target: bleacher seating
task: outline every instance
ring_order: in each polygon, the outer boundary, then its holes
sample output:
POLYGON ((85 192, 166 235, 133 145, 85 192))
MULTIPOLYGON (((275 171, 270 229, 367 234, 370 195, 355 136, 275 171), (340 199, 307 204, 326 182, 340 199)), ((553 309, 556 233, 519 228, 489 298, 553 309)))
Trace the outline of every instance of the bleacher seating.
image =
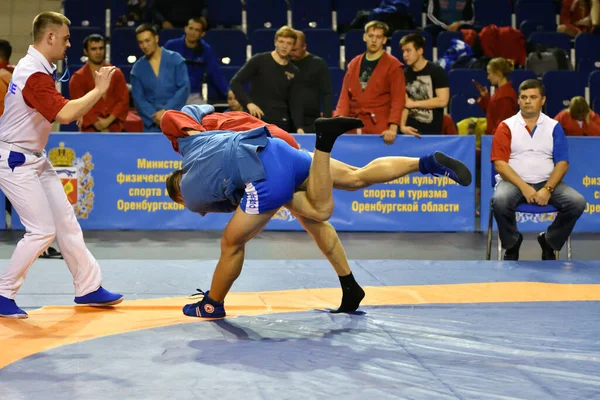
POLYGON ((171 29, 164 29, 159 32, 159 44, 160 46, 164 46, 166 42, 172 39, 177 39, 183 36, 185 33, 184 29, 177 28, 173 28, 171 29))
POLYGON ((206 34, 204 38, 211 46, 214 50, 220 65, 235 66, 242 66, 246 61, 246 51, 247 41, 245 33, 238 29, 211 29, 206 34))
POLYGON ((333 105, 334 110, 336 108, 342 88, 344 76, 345 76, 345 71, 339 68, 328 68, 331 74, 332 84, 332 88, 334 100, 333 105))
POLYGON ((106 25, 106 1, 97 1, 83 2, 80 0, 64 0, 64 12, 71 22, 71 27, 99 27, 103 29, 106 25))
POLYGON ((140 49, 136 39, 135 28, 129 27, 125 27, 121 28, 116 28, 111 31, 111 36, 110 40, 111 48, 111 63, 118 65, 124 65, 132 63, 139 59, 143 54, 140 49), (130 56, 134 56, 136 59, 129 59, 130 56))
POLYGON ((292 13, 292 26, 296 29, 302 30, 311 29, 332 29, 332 15, 333 7, 332 0, 290 0, 290 6, 292 13))
POLYGON ((600 61, 600 35, 595 34, 591 33, 580 33, 575 39, 575 46, 576 60, 584 59, 590 59, 600 61))
POLYGON ((445 53, 452 45, 452 39, 456 39, 464 41, 462 32, 458 31, 459 32, 444 31, 439 34, 437 38, 436 43, 438 59, 442 57, 445 53))
POLYGON ((475 22, 475 26, 482 27, 493 24, 499 26, 511 26, 512 18, 512 9, 511 4, 507 1, 474 0, 475 22))
POLYGON ((518 94, 518 88, 522 82, 528 79, 537 79, 536 75, 533 71, 529 70, 519 69, 521 70, 515 70, 511 72, 508 79, 512 84, 514 89, 518 94))
POLYGON ((555 21, 550 21, 552 22, 547 21, 529 20, 525 20, 519 25, 519 29, 528 40, 531 34, 535 32, 557 32, 557 25, 555 21))
POLYGON ((229 27, 242 25, 242 2, 239 0, 206 0, 207 19, 211 27, 212 26, 224 26, 229 27))
MULTIPOLYGON (((219 92, 209 79, 207 81, 208 97, 209 100, 220 100, 227 101, 226 97, 219 96, 219 92)), ((229 83, 235 74, 240 68, 236 66, 220 66, 220 70, 223 75, 228 83, 229 83)))
POLYGON ((568 106, 571 98, 575 96, 585 96, 585 88, 588 78, 576 71, 555 70, 546 72, 543 76, 542 80, 546 89, 546 109, 545 113, 552 118, 560 111, 568 106))
POLYGON ((588 85, 590 89, 590 103, 594 104, 595 103, 599 103, 596 105, 600 105, 600 70, 590 73, 588 80, 588 85))
POLYGON ((555 32, 534 32, 528 37, 533 43, 540 44, 551 47, 557 47, 565 50, 570 55, 571 43, 571 38, 567 35, 563 33, 555 32))
POLYGON ((458 95, 464 95, 467 99, 472 98, 477 99, 480 94, 472 81, 475 80, 480 84, 487 87, 490 91, 490 83, 487 79, 487 72, 482 69, 478 69, 456 68, 458 69, 453 69, 448 73, 449 87, 451 96, 458 95))
POLYGON ((466 118, 479 117, 485 117, 485 113, 482 109, 477 103, 475 98, 469 97, 462 95, 458 94, 452 96, 449 104, 450 114, 454 122, 457 123, 461 121, 466 118))
POLYGON ((371 10, 376 7, 380 4, 380 0, 339 0, 336 4, 338 31, 346 31, 356 16, 357 12, 361 10, 371 10))
POLYGON ((252 55, 264 52, 271 51, 274 49, 274 40, 276 32, 276 29, 255 29, 250 36, 250 43, 252 51, 252 55))
POLYGON ((346 33, 344 40, 344 50, 346 65, 355 57, 360 54, 364 53, 366 51, 366 47, 365 43, 363 39, 364 31, 362 30, 351 30, 346 33))
POLYGON ((325 60, 329 67, 338 67, 340 63, 340 45, 339 36, 337 32, 330 29, 309 29, 304 31, 306 37, 307 49, 312 53, 319 56, 325 60))
POLYGON ((517 0, 515 6, 516 22, 516 26, 520 26, 523 21, 533 19, 550 23, 556 23, 557 15, 556 9, 552 1, 536 0, 517 0))
POLYGON ((287 5, 285 0, 246 0, 247 30, 249 38, 256 29, 277 29, 287 24, 287 5))
MULTIPOLYGON (((276 29, 288 23, 288 3, 292 26, 305 32, 309 51, 324 58, 330 67, 336 104, 344 75, 344 70, 340 68, 340 37, 338 32, 332 31, 332 11, 336 11, 338 29, 343 33, 346 63, 365 50, 362 29, 345 32, 360 10, 371 10, 381 4, 379 0, 207 0, 207 15, 211 26, 227 26, 242 25, 242 7, 245 6, 248 37, 239 29, 210 29, 205 37, 217 54, 223 72, 228 81, 246 60, 246 46, 248 42, 252 45, 252 53, 272 51, 276 29)), ((71 20, 71 47, 66 51, 72 73, 85 61, 82 42, 85 37, 93 33, 104 35, 106 31, 106 6, 110 8, 110 34, 108 40, 110 47, 109 61, 121 68, 128 82, 132 64, 142 56, 135 37, 134 27, 115 27, 116 18, 128 12, 127 1, 113 0, 94 2, 83 2, 79 0, 64 0, 65 15, 71 20)), ((548 89, 546 111, 551 117, 568 105, 569 99, 576 95, 584 95, 586 84, 590 86, 589 99, 592 107, 600 108, 600 36, 585 32, 574 39, 577 71, 550 71, 544 75, 543 80, 548 89)), ((531 42, 564 49, 570 54, 572 39, 556 31, 558 9, 556 0, 513 0, 517 26, 531 42)), ((471 82, 472 78, 489 87, 485 70, 456 69, 449 72, 451 98, 450 111, 457 122, 469 113, 479 117, 483 111, 473 101, 479 94, 471 82)), ((473 0, 477 27, 493 24, 510 27, 513 9, 509 1, 473 0)), ((416 32, 424 36, 426 40, 424 55, 428 60, 433 60, 433 40, 426 31, 396 31, 388 41, 392 54, 403 61, 399 40, 406 34, 416 32)), ((437 53, 440 58, 449 46, 453 38, 463 39, 461 32, 442 32, 437 39, 437 53)), ((536 77, 532 71, 514 70, 509 77, 516 91, 523 80, 536 77)), ((410 4, 410 12, 417 26, 421 26, 424 0, 412 0, 410 4)), ((183 29, 170 29, 159 32, 160 44, 184 34, 183 29)), ((213 86, 208 83, 209 98, 221 100, 213 86)), ((62 91, 68 96, 68 84, 62 84, 62 91)))

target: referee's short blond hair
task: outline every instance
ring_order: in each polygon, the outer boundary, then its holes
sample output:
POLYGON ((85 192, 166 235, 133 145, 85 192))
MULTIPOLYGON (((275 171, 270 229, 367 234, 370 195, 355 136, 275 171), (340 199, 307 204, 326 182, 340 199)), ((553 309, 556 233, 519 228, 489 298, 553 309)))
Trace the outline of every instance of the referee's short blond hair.
POLYGON ((35 44, 41 41, 48 30, 53 29, 59 28, 63 25, 70 25, 71 21, 67 17, 62 14, 55 12, 51 11, 47 11, 39 14, 34 18, 32 30, 33 38, 35 44))

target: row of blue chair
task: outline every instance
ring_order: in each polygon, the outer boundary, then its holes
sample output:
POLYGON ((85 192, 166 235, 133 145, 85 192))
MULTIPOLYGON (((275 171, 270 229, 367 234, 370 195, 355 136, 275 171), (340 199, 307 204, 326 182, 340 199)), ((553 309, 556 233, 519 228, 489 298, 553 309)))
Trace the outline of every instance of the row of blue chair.
MULTIPOLYGON (((245 8, 247 12, 247 24, 249 33, 255 30, 280 26, 287 23, 288 2, 292 17, 292 24, 299 29, 332 27, 332 12, 336 10, 338 26, 346 26, 350 24, 359 10, 370 10, 381 4, 379 0, 245 0, 245 8)), ((517 26, 527 19, 551 23, 555 23, 558 10, 553 0, 518 0, 513 7, 509 0, 474 0, 475 19, 477 27, 492 24, 500 26, 510 26, 512 22, 512 13, 516 14, 517 26)), ((117 17, 127 12, 127 0, 111 0, 88 3, 77 0, 64 0, 65 13, 72 21, 74 26, 105 26, 105 10, 110 9, 111 18, 110 22, 113 27, 117 17)), ((208 19, 213 25, 242 25, 242 15, 243 5, 241 0, 206 0, 208 19)), ((427 3, 423 0, 410 0, 410 12, 417 26, 422 26, 422 14, 427 3)))
MULTIPOLYGON (((253 54, 272 50, 276 29, 259 29, 254 31, 248 39, 242 30, 235 29, 211 29, 206 34, 205 38, 217 52, 219 59, 229 58, 229 66, 242 65, 246 62, 246 45, 251 44, 253 54)), ((325 59, 331 67, 339 66, 340 56, 340 37, 335 31, 327 29, 305 30, 309 50, 325 59)), ((111 32, 111 58, 115 63, 122 64, 127 63, 128 56, 133 55, 137 57, 141 56, 135 37, 135 28, 115 28, 111 32)), ((595 61, 600 61, 600 35, 585 33, 577 36, 574 42, 576 63, 584 59, 588 66, 595 61)), ((570 53, 572 40, 563 33, 539 31, 530 34, 530 41, 548 46, 561 48, 570 53)), ((71 47, 66 54, 72 59, 80 59, 82 55, 83 39, 91 33, 104 34, 103 29, 99 27, 73 27, 71 31, 71 47)), ((399 42, 402 37, 410 33, 420 33, 425 39, 426 46, 424 54, 427 59, 433 60, 433 39, 427 31, 413 31, 404 30, 394 32, 388 44, 391 45, 392 54, 403 61, 399 42)), ((344 35, 345 59, 348 61, 365 50, 362 30, 351 30, 344 35)), ((442 32, 437 38, 437 52, 440 57, 452 44, 452 39, 463 39, 462 32, 442 32)), ((160 32, 159 36, 161 45, 170 39, 184 35, 183 29, 168 29, 160 32)))
MULTIPOLYGON (((548 71, 543 75, 542 80, 546 88, 546 100, 545 111, 549 116, 553 117, 569 105, 570 99, 575 96, 584 96, 586 85, 590 90, 590 103, 595 112, 600 113, 600 69, 586 76, 574 71, 567 71, 548 71)), ((490 85, 483 70, 462 69, 450 70, 449 76, 451 99, 449 108, 451 116, 456 122, 469 117, 485 117, 484 113, 475 101, 479 94, 470 81, 474 79, 489 89, 490 85)), ((516 89, 525 79, 535 79, 535 75, 532 71, 524 70, 514 70, 509 78, 516 89)))

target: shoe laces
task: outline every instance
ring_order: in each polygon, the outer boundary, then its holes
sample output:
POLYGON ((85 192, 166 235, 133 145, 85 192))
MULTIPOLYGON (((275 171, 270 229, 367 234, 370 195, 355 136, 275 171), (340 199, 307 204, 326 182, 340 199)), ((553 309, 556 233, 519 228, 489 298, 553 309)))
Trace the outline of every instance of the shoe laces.
POLYGON ((197 288, 196 290, 197 292, 190 295, 188 296, 191 297, 200 296, 204 297, 206 296, 206 292, 202 291, 201 289, 197 288))

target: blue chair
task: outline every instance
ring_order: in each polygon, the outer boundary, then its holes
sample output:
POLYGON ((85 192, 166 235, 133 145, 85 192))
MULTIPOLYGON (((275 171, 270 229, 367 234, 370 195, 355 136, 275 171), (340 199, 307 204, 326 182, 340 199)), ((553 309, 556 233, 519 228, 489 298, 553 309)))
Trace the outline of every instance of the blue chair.
POLYGON ((600 98, 600 70, 596 70, 589 75, 588 84, 590 91, 590 98, 591 100, 598 99, 600 98))
POLYGON ((410 30, 396 30, 392 35, 391 40, 391 44, 389 41, 388 43, 391 47, 391 54, 399 60, 404 63, 400 41, 403 37, 411 33, 416 33, 421 35, 425 40, 424 57, 431 61, 433 58, 433 39, 431 35, 426 31, 410 30))
POLYGON ((536 74, 530 70, 521 69, 517 70, 513 70, 509 76, 508 80, 511 81, 512 85, 514 89, 518 95, 518 88, 522 82, 528 79, 537 79, 536 74))
MULTIPOLYGON (((207 18, 211 26, 228 26, 242 25, 242 4, 241 0, 207 0, 206 4, 207 14, 207 18)), ((195 17, 194 15, 189 17, 195 17)))
POLYGON ((136 39, 135 28, 131 27, 125 27, 112 30, 110 40, 111 47, 110 60, 112 64, 117 65, 133 64, 138 59, 143 56, 136 39))
MULTIPOLYGON (((212 100, 227 100, 227 98, 224 98, 219 95, 219 91, 217 89, 210 80, 207 80, 208 97, 209 101, 212 100)), ((219 68, 225 79, 230 82, 233 77, 240 68, 236 66, 220 66, 219 68)), ((245 87, 246 91, 248 85, 246 82, 245 87)))
POLYGON ((345 75, 345 71, 339 68, 329 68, 331 76, 332 84, 332 88, 334 100, 333 101, 333 107, 335 111, 335 109, 339 100, 339 96, 340 96, 343 84, 343 80, 345 75))
POLYGON ((555 32, 534 32, 529 36, 529 40, 536 44, 540 44, 551 47, 557 47, 563 49, 570 55, 571 43, 571 38, 567 35, 563 33, 555 32))
POLYGON ((476 99, 481 95, 472 81, 473 79, 490 90, 490 83, 487 79, 487 72, 482 69, 458 68, 450 70, 448 75, 450 94, 451 96, 458 95, 463 95, 467 99, 472 98, 476 99))
POLYGON ((535 32, 557 32, 557 25, 555 21, 551 22, 547 21, 529 20, 525 20, 520 24, 519 29, 527 40, 531 34, 535 32))
POLYGON ((557 12, 552 1, 544 1, 518 0, 515 6, 516 22, 516 26, 520 26, 523 21, 533 19, 550 23, 556 23, 557 12))
POLYGON ((354 58, 360 54, 364 53, 366 51, 366 47, 365 43, 363 39, 364 31, 362 30, 351 30, 346 33, 344 40, 344 51, 345 55, 346 65, 354 58))
POLYGON ((119 65, 117 66, 122 72, 126 81, 126 83, 130 84, 130 76, 132 68, 132 66, 131 64, 127 64, 125 65, 119 65))
POLYGON ((170 29, 164 29, 159 32, 159 45, 162 46, 168 41, 172 39, 178 39, 182 37, 185 33, 184 29, 180 28, 174 28, 170 29))
POLYGON ((542 80, 546 89, 546 114, 552 118, 569 105, 571 98, 575 96, 585 96, 586 77, 576 71, 556 70, 546 72, 543 76, 542 80))
POLYGON ((250 42, 252 53, 252 55, 265 52, 272 51, 274 48, 274 44, 276 29, 255 29, 250 36, 250 42))
POLYGON ((588 76, 592 73, 596 71, 600 70, 600 59, 597 60, 588 58, 582 58, 577 61, 577 71, 584 75, 588 76))
MULTIPOLYGON (((536 204, 523 203, 516 206, 516 212, 531 214, 545 214, 558 212, 558 209, 552 205, 540 206, 536 204)), ((490 199, 489 217, 488 226, 486 260, 491 260, 491 253, 493 230, 493 200, 490 199)), ((498 232, 497 239, 497 259, 502 261, 502 244, 498 232)), ((567 259, 572 261, 572 254, 571 237, 569 236, 567 240, 567 259)), ((491 165, 492 171, 491 180, 492 188, 496 187, 496 172, 493 162, 491 165)), ((559 260, 559 251, 555 251, 556 259, 559 260)))
POLYGON ((468 98, 462 95, 452 95, 450 102, 450 114, 453 120, 457 123, 467 118, 480 118, 485 117, 485 113, 477 103, 475 98, 468 98))
POLYGON ((249 36, 257 29, 277 29, 287 24, 287 5, 285 0, 246 0, 247 32, 249 36))
POLYGON ((236 29, 211 29, 206 34, 204 38, 211 46, 214 50, 220 65, 235 66, 242 66, 246 61, 246 54, 247 38, 243 31, 236 29))
POLYGON ((311 29, 304 31, 306 38, 307 47, 310 52, 324 59, 329 67, 339 67, 340 63, 340 41, 338 33, 330 29, 311 29))
POLYGON ((110 0, 110 26, 114 28, 116 25, 117 19, 121 16, 125 15, 129 12, 128 2, 123 0, 110 0))
POLYGON ((483 27, 494 24, 500 27, 505 26, 511 26, 512 22, 512 5, 507 1, 474 0, 475 25, 479 27, 483 27))
POLYGON ((600 97, 597 97, 592 99, 592 110, 598 114, 600 114, 600 97))
POLYGON ((74 27, 70 29, 70 39, 71 47, 67 49, 66 54, 68 58, 68 62, 71 63, 84 64, 87 60, 83 52, 83 42, 86 37, 92 34, 101 34, 104 38, 104 30, 99 27, 74 27))
POLYGON ((419 28, 423 26, 422 20, 423 12, 423 0, 410 0, 409 3, 409 12, 413 18, 416 27, 419 28))
POLYGON ((71 22, 71 27, 90 27, 94 26, 103 28, 106 24, 106 1, 85 2, 78 0, 64 0, 64 14, 71 22))
MULTIPOLYGON (((381 1, 379 0, 341 0, 336 3, 337 21, 338 26, 343 28, 349 26, 356 16, 357 12, 361 10, 371 10, 377 7, 381 1)), ((412 0, 411 3, 412 6, 412 0)))
POLYGON ((332 0, 290 0, 290 6, 292 14, 292 26, 296 29, 302 30, 311 29, 332 29, 332 17, 333 7, 332 0))
POLYGON ((445 53, 452 45, 452 39, 456 39, 464 41, 463 33, 459 31, 457 32, 443 31, 438 36, 436 40, 437 54, 438 59, 442 57, 445 53))
POLYGON ((575 39, 575 57, 577 62, 581 59, 586 58, 593 59, 600 62, 600 35, 595 34, 591 33, 580 33, 575 39))

